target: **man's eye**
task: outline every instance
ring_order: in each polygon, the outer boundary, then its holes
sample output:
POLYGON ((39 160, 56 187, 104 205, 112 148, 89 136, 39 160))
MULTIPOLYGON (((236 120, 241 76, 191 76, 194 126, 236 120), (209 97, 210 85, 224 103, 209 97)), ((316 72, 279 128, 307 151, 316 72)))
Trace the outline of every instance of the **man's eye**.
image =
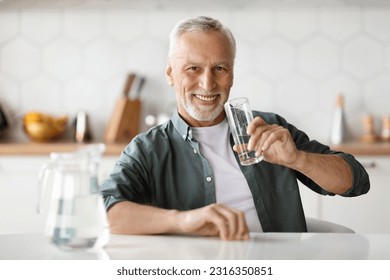
POLYGON ((214 70, 219 71, 225 71, 225 68, 221 66, 218 66, 214 68, 216 69, 214 70))
POLYGON ((199 68, 196 66, 192 66, 187 69, 190 71, 197 71, 199 68))

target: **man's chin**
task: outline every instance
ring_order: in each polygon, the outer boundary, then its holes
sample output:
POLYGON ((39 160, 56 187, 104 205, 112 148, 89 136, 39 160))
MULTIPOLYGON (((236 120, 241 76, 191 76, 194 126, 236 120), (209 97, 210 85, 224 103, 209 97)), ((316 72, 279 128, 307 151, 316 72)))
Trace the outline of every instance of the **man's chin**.
POLYGON ((221 111, 212 114, 211 115, 209 111, 203 113, 198 111, 196 113, 192 112, 192 114, 190 114, 191 117, 196 120, 202 122, 212 122, 218 118, 221 114, 221 111))

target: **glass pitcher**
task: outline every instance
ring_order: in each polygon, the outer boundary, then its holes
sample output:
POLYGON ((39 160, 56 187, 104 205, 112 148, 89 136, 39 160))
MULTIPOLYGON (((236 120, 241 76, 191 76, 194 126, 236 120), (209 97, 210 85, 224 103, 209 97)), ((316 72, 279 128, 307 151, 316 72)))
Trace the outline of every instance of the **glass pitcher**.
POLYGON ((43 166, 39 175, 39 189, 38 212, 42 213, 47 212, 47 219, 45 233, 58 248, 65 249, 77 249, 100 248, 104 246, 109 240, 109 228, 105 209, 98 185, 98 171, 100 159, 105 149, 105 144, 91 144, 71 153, 50 153, 51 162, 43 166))

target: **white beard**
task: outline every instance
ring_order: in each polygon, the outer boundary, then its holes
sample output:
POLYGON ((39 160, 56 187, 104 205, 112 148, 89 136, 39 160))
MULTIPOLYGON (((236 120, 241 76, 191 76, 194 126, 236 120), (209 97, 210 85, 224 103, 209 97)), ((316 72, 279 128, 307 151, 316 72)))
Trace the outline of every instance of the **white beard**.
MULTIPOLYGON (((184 108, 191 118, 192 118, 198 121, 207 122, 215 120, 221 114, 224 109, 224 103, 221 98, 219 103, 216 108, 211 110, 210 108, 211 107, 206 105, 202 106, 198 106, 191 103, 190 99, 186 98, 182 100, 182 104, 184 108)), ((220 95, 223 96, 223 94, 220 95)))

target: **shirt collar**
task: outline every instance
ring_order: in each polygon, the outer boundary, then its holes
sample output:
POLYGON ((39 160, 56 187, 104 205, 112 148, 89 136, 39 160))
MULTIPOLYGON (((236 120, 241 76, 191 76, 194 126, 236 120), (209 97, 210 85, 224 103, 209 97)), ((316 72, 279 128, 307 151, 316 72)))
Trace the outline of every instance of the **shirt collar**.
POLYGON ((175 128, 184 140, 190 139, 191 141, 192 137, 192 132, 191 128, 181 117, 177 111, 175 111, 171 119, 172 122, 175 128))
POLYGON ((191 126, 188 125, 182 118, 179 114, 177 110, 173 113, 171 120, 175 128, 181 136, 184 141, 189 140, 193 141, 193 132, 191 126))

